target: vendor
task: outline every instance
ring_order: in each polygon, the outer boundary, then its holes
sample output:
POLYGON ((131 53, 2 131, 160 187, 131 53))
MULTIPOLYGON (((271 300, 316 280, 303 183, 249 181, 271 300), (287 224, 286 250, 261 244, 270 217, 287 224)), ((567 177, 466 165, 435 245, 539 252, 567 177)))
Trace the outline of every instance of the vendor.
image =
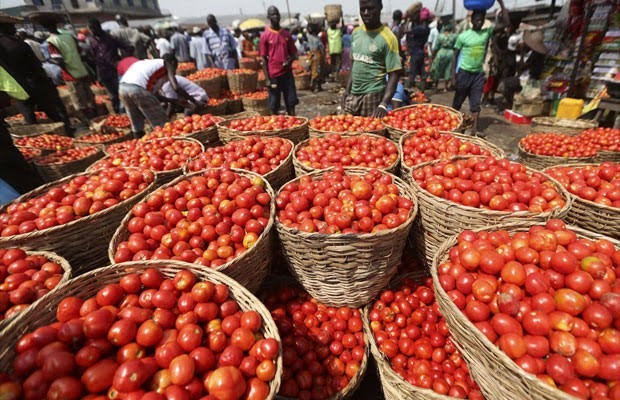
POLYGON ((145 119, 154 127, 164 125, 167 120, 166 112, 162 106, 160 100, 156 94, 167 81, 179 97, 192 103, 196 101, 178 84, 175 73, 178 64, 176 59, 172 54, 167 54, 161 59, 150 59, 134 62, 127 70, 120 80, 119 97, 131 121, 133 135, 139 138, 144 135, 145 119))
POLYGON ((190 102, 185 99, 180 99, 170 82, 165 82, 160 91, 161 99, 168 103, 168 116, 171 116, 176 109, 183 108, 185 115, 200 114, 205 112, 208 99, 208 95, 204 89, 190 80, 181 76, 177 75, 175 77, 179 86, 193 98, 196 102, 190 102))

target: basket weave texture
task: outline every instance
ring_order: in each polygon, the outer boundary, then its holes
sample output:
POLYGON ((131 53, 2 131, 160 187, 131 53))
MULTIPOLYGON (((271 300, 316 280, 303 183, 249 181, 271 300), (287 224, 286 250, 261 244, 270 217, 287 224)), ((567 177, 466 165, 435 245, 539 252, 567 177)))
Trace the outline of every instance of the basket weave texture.
POLYGON ((221 94, 221 93, 225 78, 224 76, 218 76, 210 79, 196 80, 194 82, 203 89, 204 89, 207 94, 209 98, 218 98, 221 94))
POLYGON ((256 91, 258 83, 258 76, 257 72, 253 71, 251 73, 249 72, 236 73, 228 72, 227 77, 228 85, 231 92, 235 94, 242 94, 256 91))
POLYGON ((303 73, 301 74, 295 75, 294 78, 296 90, 306 90, 310 89, 310 87, 311 77, 309 73, 303 73))
POLYGON ((35 158, 34 163, 35 167, 44 181, 49 182, 55 181, 63 178, 67 176, 85 171, 93 163, 105 156, 101 148, 98 148, 96 152, 79 160, 75 160, 63 163, 47 164, 40 164, 35 158))
MULTIPOLYGON (((281 343, 279 333, 271 314, 257 298, 232 279, 216 271, 202 268, 196 265, 172 260, 157 260, 153 261, 130 262, 111 265, 95 270, 69 281, 59 286, 55 296, 51 297, 49 301, 41 302, 24 313, 23 317, 11 324, 3 337, 0 353, 0 370, 7 371, 11 369, 13 360, 16 356, 15 345, 21 336, 45 324, 49 324, 55 321, 56 309, 63 298, 70 296, 76 296, 83 299, 94 296, 101 287, 111 283, 117 283, 121 277, 131 273, 138 273, 149 268, 155 268, 161 271, 166 277, 171 278, 179 271, 188 270, 196 275, 200 280, 227 285, 230 290, 230 297, 236 301, 242 311, 254 310, 260 315, 263 321, 261 332, 266 338, 272 338, 281 343)), ((276 373, 274 379, 269 383, 270 393, 267 399, 274 399, 279 389, 283 368, 282 353, 281 349, 276 360, 276 373)))
POLYGON ((573 136, 580 134, 583 130, 592 129, 598 127, 598 122, 593 120, 578 120, 562 119, 551 117, 532 117, 531 133, 539 133, 543 132, 554 133, 561 133, 573 136))
POLYGON ((519 156, 523 163, 530 167, 541 171, 554 166, 565 164, 574 164, 591 163, 595 160, 591 157, 562 157, 538 155, 527 152, 522 146, 520 142, 518 145, 519 156))
MULTIPOLYGON (((478 384, 486 398, 495 400, 510 399, 528 400, 532 399, 555 400, 576 400, 576 398, 539 380, 536 376, 527 373, 523 370, 475 327, 451 300, 439 282, 438 273, 438 266, 448 260, 448 251, 457 244, 457 237, 453 236, 441 245, 433 261, 431 272, 433 280, 436 300, 461 353, 467 362, 471 375, 478 384)), ((492 230, 505 230, 512 234, 516 232, 528 230, 536 222, 525 221, 521 223, 505 224, 481 228, 473 231, 492 230)), ((593 239, 605 238, 603 236, 575 227, 569 226, 578 236, 593 239)), ((616 247, 620 246, 620 242, 613 241, 616 247)))
POLYGON ((249 111, 256 111, 260 113, 263 113, 269 109, 269 102, 268 98, 261 99, 251 98, 242 97, 243 109, 249 111))
MULTIPOLYGON (((275 216, 275 198, 273 190, 265 179, 259 175, 248 171, 237 169, 230 169, 241 176, 245 176, 251 178, 260 177, 265 183, 265 190, 271 196, 270 213, 269 223, 259 237, 254 245, 239 256, 215 269, 231 277, 253 293, 256 293, 263 281, 270 271, 270 266, 272 258, 272 248, 273 234, 272 229, 275 216)), ((128 212, 121 221, 108 246, 108 259, 113 263, 116 250, 120 243, 127 240, 130 234, 128 230, 128 226, 129 222, 133 216, 133 212, 128 212)), ((171 182, 158 188, 158 190, 164 190, 175 185, 179 182, 195 176, 203 175, 204 170, 192 173, 188 173, 180 176, 171 182)))
POLYGON ((60 122, 51 122, 49 123, 41 123, 30 125, 23 125, 11 126, 8 128, 10 133, 13 138, 19 138, 24 137, 35 136, 46 133, 53 133, 61 135, 65 135, 64 123, 60 122))
MULTIPOLYGON (((384 288, 397 271, 410 229, 418 209, 416 198, 409 185, 399 178, 392 176, 393 181, 399 189, 399 195, 412 201, 414 205, 408 220, 396 228, 365 234, 334 234, 308 233, 287 227, 276 219, 276 227, 281 244, 283 254, 293 275, 314 298, 327 305, 338 306, 360 307, 366 304, 384 288)), ((345 171, 349 175, 364 175, 369 169, 352 168, 345 171)), ((330 170, 320 170, 304 176, 319 178, 330 170)))
MULTIPOLYGON (((458 131, 463 122, 463 117, 462 113, 450 107, 438 104, 430 103, 425 103, 423 104, 415 104, 397 109, 399 110, 410 109, 424 107, 428 107, 439 108, 449 113, 457 116, 459 122, 458 126, 454 127, 453 130, 458 131)), ((388 132, 390 138, 394 141, 398 142, 403 135, 414 131, 403 130, 392 126, 385 122, 383 122, 388 132)))
POLYGON ((234 140, 242 139, 248 136, 276 136, 290 140, 295 144, 296 144, 308 138, 308 119, 303 117, 295 117, 304 120, 302 124, 290 128, 268 131, 263 130, 259 131, 250 131, 252 132, 241 131, 229 128, 230 122, 231 120, 224 121, 217 124, 218 133, 222 143, 227 143, 234 140))

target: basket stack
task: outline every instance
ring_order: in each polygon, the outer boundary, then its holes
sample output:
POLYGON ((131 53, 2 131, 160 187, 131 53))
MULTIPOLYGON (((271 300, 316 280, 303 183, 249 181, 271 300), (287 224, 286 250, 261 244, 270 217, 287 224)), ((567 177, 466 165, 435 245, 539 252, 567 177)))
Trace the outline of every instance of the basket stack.
POLYGON ((540 133, 544 132, 555 133, 563 133, 572 136, 577 135, 584 130, 591 129, 598 127, 598 122, 593 120, 579 120, 563 119, 551 117, 532 117, 531 133, 540 133))
MULTIPOLYGON (((0 351, 0 369, 7 372, 11 370, 14 359, 16 355, 15 346, 21 336, 43 325, 53 323, 56 316, 56 310, 61 300, 66 297, 75 296, 83 299, 95 296, 100 288, 108 284, 116 283, 124 276, 131 273, 139 273, 149 268, 155 268, 159 270, 168 278, 172 279, 177 272, 184 270, 188 270, 196 275, 198 279, 228 286, 231 298, 237 302, 241 311, 254 310, 262 317, 263 323, 260 333, 264 338, 272 338, 281 343, 279 332, 271 315, 262 303, 254 296, 232 279, 216 271, 199 267, 195 265, 177 261, 148 261, 132 262, 110 265, 93 271, 71 280, 59 286, 55 296, 48 301, 38 303, 23 314, 20 318, 9 325, 3 338, 3 345, 0 351)), ((269 383, 270 394, 268 400, 274 399, 279 389, 283 369, 282 350, 276 359, 276 375, 269 383)))
POLYGON ((305 72, 300 74, 294 75, 295 86, 297 90, 308 90, 310 89, 310 85, 311 77, 310 73, 305 72))
POLYGON ((41 123, 30 125, 21 125, 11 126, 8 128, 11 135, 14 139, 25 137, 33 136, 37 136, 46 133, 52 134, 65 135, 64 123, 60 122, 53 122, 49 123, 41 123))
MULTIPOLYGON (((232 260, 216 268, 216 270, 234 279, 251 292, 256 293, 269 273, 272 257, 273 236, 272 231, 275 215, 275 197, 273 191, 265 178, 252 172, 236 169, 230 169, 241 176, 245 176, 251 179, 258 178, 262 180, 265 184, 265 189, 272 199, 270 206, 270 216, 269 223, 253 246, 243 253, 232 260)), ((129 222, 133 216, 133 212, 127 212, 121 222, 108 245, 108 259, 113 263, 116 250, 120 243, 127 240, 130 234, 128 227, 129 222)), ((158 188, 158 191, 164 190, 194 176, 202 175, 205 171, 191 172, 180 176, 174 180, 158 188)))
POLYGON ((565 164, 581 164, 594 162, 594 159, 590 157, 563 157, 539 155, 527 152, 522 146, 520 141, 518 145, 519 156, 523 163, 530 167, 541 171, 554 166, 565 164))
MULTIPOLYGON (((416 104, 404 107, 398 109, 398 111, 406 109, 418 108, 423 107, 429 107, 438 108, 442 109, 448 113, 456 116, 459 122, 457 126, 453 128, 454 131, 458 131, 463 122, 463 115, 458 111, 450 107, 442 105, 430 103, 425 103, 423 104, 416 104)), ((414 132, 400 129, 392 126, 385 122, 383 123, 387 129, 390 138, 394 141, 398 142, 404 134, 414 132)))
POLYGON ((227 143, 234 140, 242 139, 248 136, 277 136, 291 140, 295 144, 296 144, 308 138, 308 119, 303 117, 295 117, 304 121, 302 124, 290 128, 268 131, 253 131, 249 132, 241 131, 229 128, 230 123, 232 120, 223 121, 217 124, 218 134, 222 143, 227 143))
MULTIPOLYGON (((397 271, 411 226, 418 210, 417 202, 414 194, 409 185, 395 176, 391 176, 401 196, 413 201, 414 205, 408 220, 396 228, 365 234, 335 234, 309 233, 290 228, 276 220, 276 227, 281 244, 283 255, 296 279, 312 297, 327 305, 338 306, 361 307, 377 296, 380 291, 385 287, 397 271)), ((363 175, 369 170, 361 168, 352 168, 347 170, 348 175, 363 175)), ((329 170, 322 170, 304 176, 319 178, 329 170)))
POLYGON ((235 71, 227 71, 227 77, 228 85, 231 92, 235 94, 242 94, 256 91, 258 82, 258 75, 256 71, 246 70, 239 70, 235 71))
MULTIPOLYGON (((0 238, 0 248, 17 247, 34 250, 54 252, 65 258, 71 264, 74 276, 101 266, 107 264, 107 250, 108 244, 120 222, 130 209, 147 193, 155 186, 152 182, 144 191, 109 208, 59 226, 33 232, 0 238)), ((14 202, 22 202, 46 193, 49 189, 60 186, 79 175, 86 175, 90 173, 84 173, 69 176, 63 179, 42 186, 17 198, 14 202)), ((7 208, 12 202, 0 207, 0 213, 5 212, 7 208)))
POLYGON ((42 164, 39 159, 35 159, 33 162, 38 172, 45 182, 52 182, 63 178, 70 175, 79 173, 86 170, 93 163, 105 156, 101 148, 97 148, 96 152, 81 159, 63 162, 48 164, 42 164))

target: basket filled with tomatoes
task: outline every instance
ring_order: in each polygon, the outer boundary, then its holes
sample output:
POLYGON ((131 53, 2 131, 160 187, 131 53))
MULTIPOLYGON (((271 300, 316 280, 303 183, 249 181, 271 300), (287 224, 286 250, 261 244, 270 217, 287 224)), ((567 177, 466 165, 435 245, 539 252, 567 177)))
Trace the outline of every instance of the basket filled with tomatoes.
POLYGON ((227 100, 223 98, 209 98, 206 105, 205 109, 208 114, 220 116, 226 114, 227 106, 227 100))
POLYGON ((462 114, 458 111, 449 107, 437 104, 415 104, 390 111, 383 119, 383 123, 387 129, 389 136, 392 140, 397 141, 406 133, 416 131, 422 128, 434 127, 442 131, 451 131, 458 130, 463 121, 462 114))
POLYGON ((215 68, 205 68, 187 76, 188 79, 191 80, 205 90, 210 99, 219 97, 226 79, 226 70, 215 68))
POLYGON ((241 94, 255 92, 257 89, 258 75, 255 70, 247 69, 235 69, 226 71, 226 76, 229 90, 235 94, 241 94))
POLYGON ((37 304, 15 323, 4 338, 0 356, 0 368, 8 373, 2 378, 5 388, 19 392, 16 398, 28 400, 49 399, 125 398, 182 399, 274 399, 279 389, 283 368, 280 336, 270 312, 254 296, 232 279, 220 273, 183 262, 158 260, 125 263, 107 266, 75 278, 59 286, 57 295, 46 302, 37 304))
POLYGON ((31 163, 32 163, 35 158, 40 156, 42 154, 42 150, 30 147, 26 147, 16 146, 16 147, 24 158, 26 162, 31 163))
POLYGON ((193 62, 179 62, 177 68, 177 73, 181 76, 185 77, 194 73, 197 71, 196 64, 193 62))
POLYGON ((398 170, 399 160, 399 153, 397 145, 385 137, 367 133, 355 134, 345 134, 331 133, 324 136, 311 138, 296 145, 294 150, 293 163, 296 175, 300 176, 318 170, 339 166, 346 168, 357 167, 378 169, 395 174, 398 170))
POLYGON ((294 76, 295 88, 300 91, 303 90, 309 90, 311 87, 311 75, 309 72, 301 71, 303 72, 295 73, 294 76))
POLYGON ((345 134, 362 133, 368 133, 383 136, 387 136, 387 132, 380 119, 369 117, 346 115, 328 115, 326 116, 318 116, 309 121, 309 134, 310 138, 322 136, 331 133, 341 133, 345 134))
POLYGON ((586 142, 593 142, 597 149, 597 153, 593 160, 597 163, 608 161, 615 162, 620 162, 620 129, 606 128, 597 128, 585 130, 579 134, 586 142))
POLYGON ((547 175, 506 159, 496 159, 492 157, 470 156, 460 156, 447 160, 432 161, 418 165, 412 172, 411 184, 420 204, 420 218, 413 231, 414 243, 429 266, 440 245, 448 238, 466 229, 472 229, 500 223, 527 221, 542 223, 552 218, 562 218, 566 215, 572 203, 572 199, 564 188, 556 181, 547 175))
POLYGON ((128 115, 124 114, 111 114, 113 115, 102 116, 92 119, 91 122, 90 129, 95 132, 100 133, 111 133, 121 131, 119 132, 131 133, 131 122, 128 115))
POLYGON ((229 91, 225 91, 221 97, 225 100, 226 106, 225 114, 235 114, 243 111, 243 104, 242 100, 241 95, 233 93, 229 91))
POLYGON ((45 155, 57 151, 72 149, 74 145, 74 140, 70 137, 52 133, 47 133, 38 135, 16 138, 14 136, 13 141, 17 147, 26 148, 31 148, 40 150, 42 155, 45 155))
POLYGON ((101 266, 106 262, 107 246, 119 223, 133 205, 153 187, 154 177, 152 171, 141 168, 129 168, 113 167, 90 173, 83 173, 70 176, 58 181, 47 184, 25 194, 0 208, 0 248, 13 247, 42 251, 54 252, 67 259, 72 266, 74 275, 101 266))
POLYGON ((551 117, 532 117, 531 132, 534 133, 560 133, 572 136, 580 134, 584 130, 598 128, 598 122, 594 120, 584 120, 566 119, 551 117))
MULTIPOLYGON (((10 127, 26 125, 26 121, 22 113, 14 115, 5 117, 4 120, 10 127)), ((35 111, 35 118, 38 124, 50 123, 50 120, 46 113, 41 111, 35 111)))
POLYGON ((596 155, 597 151, 594 146, 586 146, 579 140, 579 136, 572 136, 564 134, 554 133, 539 133, 528 135, 519 141, 518 145, 519 155, 523 162, 529 166, 536 169, 541 170, 557 165, 566 164, 591 163, 596 155))
POLYGON ((188 161, 194 158, 204 150, 204 146, 199 141, 189 138, 166 137, 145 141, 139 140, 124 142, 108 147, 106 151, 108 156, 92 164, 87 171, 91 171, 119 166, 124 167, 143 167, 148 168, 155 172, 156 184, 160 185, 170 181, 182 174, 183 168, 188 161))
POLYGON ((71 269, 69 263, 63 258, 52 252, 38 251, 30 251, 16 248, 0 248, 0 267, 3 271, 0 284, 0 333, 4 337, 4 330, 9 324, 18 319, 23 312, 33 305, 46 300, 53 296, 58 285, 68 280, 71 275, 71 269))
POLYGON ((227 143, 233 140, 243 139, 248 136, 276 136, 288 139, 296 144, 308 138, 308 119, 304 117, 299 117, 283 115, 271 116, 259 116, 233 119, 218 123, 218 134, 222 143, 227 143))
POLYGON ((65 150, 61 150, 36 158, 33 163, 36 169, 45 182, 52 182, 73 174, 79 173, 87 169, 91 164, 104 156, 103 151, 99 148, 92 145, 87 147, 78 147, 65 150))
POLYGON ((294 276, 315 299, 328 305, 358 307, 365 305, 381 291, 397 271, 410 229, 418 209, 417 200, 409 185, 395 176, 385 172, 363 168, 344 169, 340 167, 314 172, 300 177, 284 185, 276 195, 277 210, 276 227, 280 239, 283 255, 294 276))
POLYGON ((254 111, 258 112, 262 114, 267 113, 269 109, 268 93, 265 89, 253 92, 244 94, 241 99, 242 101, 243 109, 249 111, 254 111))
POLYGON ((287 182, 294 178, 293 161, 293 144, 290 140, 277 137, 267 137, 251 136, 244 139, 233 141, 221 146, 208 148, 187 164, 186 171, 195 172, 209 168, 235 168, 247 170, 261 175, 268 181, 272 188, 277 189, 287 182))
POLYGON ((9 132, 11 136, 14 140, 16 139, 28 137, 37 136, 44 134, 50 134, 65 135, 65 128, 64 123, 60 122, 49 122, 47 123, 39 123, 31 125, 25 125, 9 126, 9 132))
POLYGON ((95 146, 103 150, 107 146, 115 143, 119 143, 123 142, 132 138, 131 133, 126 131, 115 131, 117 132, 103 133, 98 133, 96 132, 87 134, 75 139, 74 140, 76 147, 84 147, 95 146))
POLYGON ((620 191, 620 163, 605 162, 601 164, 573 164, 557 166, 544 170, 547 174, 557 180, 569 193, 573 200, 572 205, 566 217, 568 222, 588 230, 595 232, 620 240, 620 191))
POLYGON ((376 363, 385 399, 390 400, 413 399, 426 400, 483 399, 480 389, 470 376, 467 365, 450 333, 446 320, 441 314, 433 290, 432 278, 426 278, 424 272, 417 271, 413 273, 397 277, 391 287, 382 291, 375 301, 365 308, 363 313, 364 329, 370 343, 370 351, 376 363))
POLYGON ((482 139, 453 132, 443 132, 433 127, 419 129, 415 132, 404 134, 399 141, 399 150, 401 155, 400 174, 406 182, 412 180, 411 171, 420 164, 431 161, 447 159, 461 155, 473 155, 492 156, 496 158, 504 158, 505 154, 502 149, 489 142, 482 139))
POLYGON ((210 114, 201 115, 195 114, 194 115, 181 117, 172 122, 168 122, 162 127, 156 127, 150 132, 143 137, 143 140, 149 140, 167 137, 178 137, 195 139, 206 147, 220 144, 216 124, 224 119, 223 118, 210 114))
POLYGON ((303 399, 307 398, 340 400, 350 398, 362 382, 366 370, 368 359, 367 352, 368 344, 364 331, 360 309, 345 307, 330 307, 314 299, 295 282, 291 279, 271 276, 261 291, 260 298, 270 312, 278 328, 282 343, 283 360, 285 365, 277 398, 281 400, 303 399))
POLYGON ((620 267, 620 242, 576 227, 568 226, 562 221, 554 219, 543 225, 529 222, 496 225, 492 227, 464 231, 443 243, 431 268, 436 299, 474 379, 478 382, 486 398, 501 399, 573 399, 617 398, 620 389, 617 383, 620 379, 620 332, 616 329, 620 315, 619 280, 615 277, 620 267))
POLYGON ((184 175, 158 189, 132 208, 122 221, 109 245, 108 255, 112 263, 144 259, 178 259, 211 268, 227 274, 252 292, 256 292, 269 272, 272 255, 272 229, 275 212, 273 191, 264 178, 257 174, 239 169, 212 168, 184 175))

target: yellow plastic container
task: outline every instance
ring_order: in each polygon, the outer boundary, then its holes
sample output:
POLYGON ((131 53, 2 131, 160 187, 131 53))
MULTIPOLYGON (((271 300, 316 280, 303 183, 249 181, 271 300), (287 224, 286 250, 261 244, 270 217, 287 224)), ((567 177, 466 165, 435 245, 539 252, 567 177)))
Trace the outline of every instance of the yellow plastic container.
POLYGON ((584 106, 584 99, 565 98, 560 100, 556 115, 556 118, 569 119, 576 119, 580 117, 584 106))

